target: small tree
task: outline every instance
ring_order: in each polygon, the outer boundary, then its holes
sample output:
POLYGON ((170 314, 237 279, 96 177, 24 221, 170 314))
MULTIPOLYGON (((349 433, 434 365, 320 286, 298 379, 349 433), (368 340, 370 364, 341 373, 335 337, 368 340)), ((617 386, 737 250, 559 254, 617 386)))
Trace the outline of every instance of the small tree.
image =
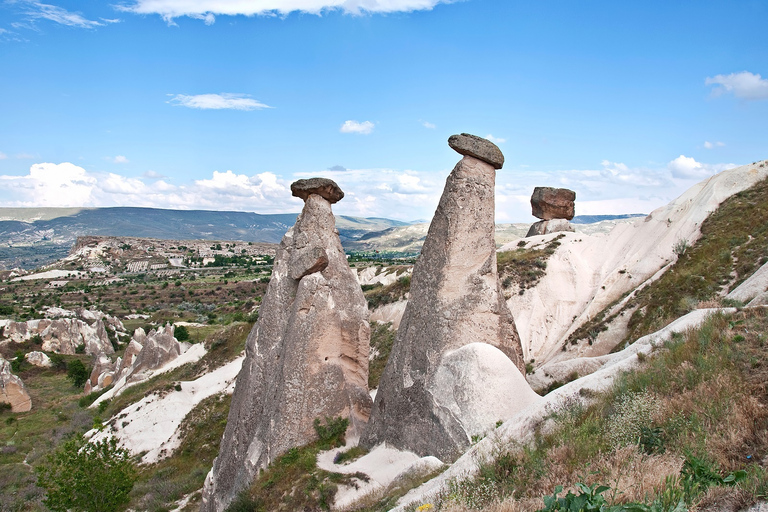
POLYGON ((72 382, 74 386, 79 388, 84 386, 89 377, 89 372, 83 363, 78 359, 76 359, 67 364, 67 378, 72 382))
POLYGON ((189 332, 186 326, 180 325, 176 325, 178 326, 174 326, 174 337, 179 341, 185 341, 189 339, 189 332))
POLYGON ((137 476, 136 467, 127 450, 118 446, 116 438, 89 443, 80 438, 74 438, 64 443, 58 450, 47 457, 46 462, 36 469, 38 476, 38 485, 46 490, 46 497, 42 502, 54 512, 78 511, 91 512, 113 512, 129 502, 129 495, 137 476))

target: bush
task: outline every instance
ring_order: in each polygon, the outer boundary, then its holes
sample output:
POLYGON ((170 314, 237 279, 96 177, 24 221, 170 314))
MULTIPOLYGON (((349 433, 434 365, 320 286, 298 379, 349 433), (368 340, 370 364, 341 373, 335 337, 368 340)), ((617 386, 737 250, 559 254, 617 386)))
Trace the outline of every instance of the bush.
POLYGON ((185 341, 189 339, 189 332, 186 326, 179 325, 174 327, 174 337, 179 341, 185 341))
POLYGON ((80 388, 84 386, 89 377, 89 371, 79 359, 75 359, 67 365, 67 378, 72 382, 75 387, 80 388))
POLYGON ((137 471, 128 451, 118 446, 116 438, 112 438, 94 443, 85 442, 82 438, 75 438, 64 443, 60 449, 48 456, 46 462, 36 469, 38 476, 38 485, 46 490, 46 498, 42 501, 47 507, 55 512, 77 511, 96 512, 114 512, 129 502, 129 495, 137 476, 137 471))

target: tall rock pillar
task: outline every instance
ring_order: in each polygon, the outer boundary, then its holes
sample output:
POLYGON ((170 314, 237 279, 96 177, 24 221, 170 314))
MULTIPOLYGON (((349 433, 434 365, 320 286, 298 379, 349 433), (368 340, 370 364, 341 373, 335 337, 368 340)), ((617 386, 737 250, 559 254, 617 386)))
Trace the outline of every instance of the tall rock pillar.
POLYGON ((329 179, 314 178, 295 182, 291 187, 293 194, 304 199, 305 205, 295 224, 285 235, 276 254, 272 276, 262 303, 259 319, 247 340, 245 361, 237 379, 226 429, 222 440, 219 454, 205 482, 202 510, 219 512, 225 509, 241 490, 245 489, 271 461, 292 448, 310 443, 316 439, 313 420, 339 416, 349 418, 348 438, 358 437, 370 414, 371 402, 367 387, 370 333, 367 304, 354 274, 350 268, 340 242, 331 206, 345 195, 335 183, 329 179))
MULTIPOLYGON (((409 300, 374 403, 371 419, 361 441, 362 446, 370 448, 382 442, 423 455, 433 455, 445 461, 453 459, 470 444, 471 435, 481 426, 476 423, 478 410, 494 415, 481 402, 493 393, 478 388, 476 378, 488 378, 488 363, 503 365, 490 372, 504 380, 517 379, 532 393, 525 383, 521 344, 512 315, 505 302, 497 271, 494 208, 495 169, 502 168, 504 158, 499 149, 487 140, 467 134, 450 136, 449 145, 464 156, 450 174, 412 275, 409 300)), ((492 426, 502 416, 489 421, 492 426)))

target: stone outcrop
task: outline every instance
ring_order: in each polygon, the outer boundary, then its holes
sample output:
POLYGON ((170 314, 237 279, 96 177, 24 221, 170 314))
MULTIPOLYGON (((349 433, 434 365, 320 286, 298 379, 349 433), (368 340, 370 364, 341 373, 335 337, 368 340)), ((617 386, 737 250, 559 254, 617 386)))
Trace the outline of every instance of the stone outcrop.
POLYGON ((575 192, 571 190, 563 188, 543 187, 535 187, 534 191, 531 198, 532 214, 536 217, 543 220, 562 219, 570 220, 574 217, 575 211, 575 192))
POLYGON ((566 231, 569 232, 575 232, 575 230, 569 221, 565 219, 553 219, 551 220, 543 220, 533 224, 526 235, 526 237, 549 234, 549 233, 566 231))
POLYGON ((10 363, 0 356, 0 402, 10 403, 12 412, 26 412, 31 410, 31 399, 21 379, 12 373, 10 363))
MULTIPOLYGON (((519 373, 525 395, 529 390, 524 382, 524 365, 520 340, 513 318, 506 304, 497 272, 494 213, 495 166, 468 155, 458 163, 449 176, 411 280, 410 295, 387 366, 382 377, 369 424, 361 440, 363 447, 370 448, 381 443, 412 451, 422 456, 431 455, 446 461, 454 458, 470 445, 472 434, 481 428, 492 428, 500 418, 489 419, 488 415, 476 416, 476 411, 485 407, 471 380, 488 361, 481 362, 463 347, 477 343, 490 345, 496 357, 507 359, 509 370, 519 373)), ((522 407, 527 401, 518 399, 518 389, 508 389, 512 401, 522 407)), ((483 145, 494 145, 486 140, 483 145)))
POLYGON ((31 364, 35 366, 42 367, 51 367, 52 363, 51 359, 44 353, 39 351, 33 351, 25 354, 25 359, 31 364))
POLYGON ((323 178, 311 178, 298 180, 291 184, 292 195, 306 201, 311 194, 318 194, 332 204, 336 203, 344 197, 344 194, 340 187, 332 180, 323 178))
POLYGON ((108 338, 103 321, 97 320, 91 325, 82 320, 73 318, 62 318, 58 319, 37 319, 24 322, 8 322, 1 334, 17 344, 27 341, 38 335, 43 339, 42 350, 48 352, 54 352, 64 354, 75 354, 78 347, 84 345, 85 353, 92 355, 97 355, 102 352, 108 354, 115 353, 112 345, 108 338))
POLYGON ((112 384, 121 387, 130 382, 140 381, 145 379, 154 371, 172 361, 181 355, 183 351, 183 345, 174 338, 174 326, 169 324, 155 330, 151 330, 148 334, 141 328, 136 329, 122 357, 112 363, 110 358, 104 353, 100 353, 97 357, 90 378, 86 383, 84 391, 88 393, 102 389, 112 384))
POLYGON ((498 147, 490 141, 474 135, 463 133, 459 135, 453 135, 449 137, 448 142, 450 147, 459 153, 465 156, 470 156, 483 161, 493 166, 494 169, 501 169, 504 162, 504 156, 498 147))
MULTIPOLYGON (((330 201, 318 193, 310 192, 295 225, 284 236, 276 255, 271 279, 261 305, 259 319, 247 340, 245 360, 237 379, 227 424, 219 454, 205 482, 202 511, 221 511, 273 460, 291 448, 316 440, 313 420, 328 417, 349 417, 348 439, 357 437, 368 420, 371 404, 367 386, 370 329, 366 302, 354 273, 349 267, 336 230, 330 201)), ((334 190, 338 188, 331 180, 313 179, 312 191, 334 190)))

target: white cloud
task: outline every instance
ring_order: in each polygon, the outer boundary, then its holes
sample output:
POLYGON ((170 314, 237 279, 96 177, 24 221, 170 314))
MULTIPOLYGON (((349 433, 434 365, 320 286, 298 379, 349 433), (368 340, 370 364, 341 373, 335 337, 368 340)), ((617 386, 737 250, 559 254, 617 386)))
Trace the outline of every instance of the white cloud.
POLYGON ((13 200, 5 199, 4 204, 19 206, 82 206, 94 203, 92 193, 96 184, 96 179, 90 175, 82 168, 70 163, 55 164, 51 163, 32 164, 28 176, 0 176, 0 189, 4 189, 13 200))
POLYGON ((351 14, 407 12, 422 10, 429 10, 441 3, 449 3, 454 0, 262 0, 258 1, 234 0, 132 0, 128 3, 117 7, 121 10, 141 14, 157 14, 163 17, 169 24, 173 24, 174 18, 185 16, 203 20, 207 24, 213 23, 214 15, 243 15, 247 16, 260 15, 270 16, 279 15, 284 16, 292 12, 301 12, 320 14, 326 11, 338 10, 351 14))
POLYGON ((19 153, 15 155, 16 160, 17 159, 29 159, 36 158, 36 155, 31 154, 27 153, 19 153))
POLYGON ((496 144, 505 143, 507 139, 503 138, 495 137, 493 135, 489 134, 484 138, 496 144))
POLYGON ((712 91, 712 96, 719 96, 728 93, 733 93, 735 97, 752 100, 768 99, 768 79, 762 79, 760 74, 754 74, 750 72, 745 71, 738 73, 734 73, 727 75, 718 75, 706 78, 705 85, 717 85, 712 91))
POLYGON ((224 93, 220 94, 210 94, 190 95, 176 94, 167 102, 175 105, 198 109, 230 109, 235 110, 248 111, 269 108, 271 107, 252 98, 245 94, 224 93))
MULTIPOLYGON (((68 11, 61 7, 34 1, 23 1, 24 14, 33 20, 43 19, 67 26, 82 28, 93 28, 99 26, 103 26, 105 23, 87 19, 80 14, 68 11)), ((105 22, 113 22, 113 20, 105 20, 105 22)))
POLYGON ((142 174, 144 178, 154 180, 160 180, 167 179, 167 176, 161 174, 153 170, 149 170, 142 174))
POLYGON ((122 164, 129 163, 129 161, 126 156, 121 155, 117 155, 112 159, 113 163, 122 164))
POLYGON ((0 152, 0 160, 2 160, 7 159, 7 155, 4 153, 0 152))
POLYGON ((715 142, 705 141, 703 145, 705 149, 712 149, 716 147, 724 147, 725 145, 724 143, 719 141, 715 142))
POLYGON ((435 129, 436 127, 436 125, 432 123, 426 121, 422 121, 422 126, 429 129, 435 129))
POLYGON ((369 134, 373 131, 375 124, 369 121, 359 122, 352 120, 346 120, 340 129, 340 133, 350 133, 369 134))
POLYGON ((736 164, 706 164, 698 162, 693 158, 681 155, 668 163, 667 167, 671 172, 673 177, 679 179, 691 179, 700 180, 715 174, 723 170, 736 167, 736 164))

